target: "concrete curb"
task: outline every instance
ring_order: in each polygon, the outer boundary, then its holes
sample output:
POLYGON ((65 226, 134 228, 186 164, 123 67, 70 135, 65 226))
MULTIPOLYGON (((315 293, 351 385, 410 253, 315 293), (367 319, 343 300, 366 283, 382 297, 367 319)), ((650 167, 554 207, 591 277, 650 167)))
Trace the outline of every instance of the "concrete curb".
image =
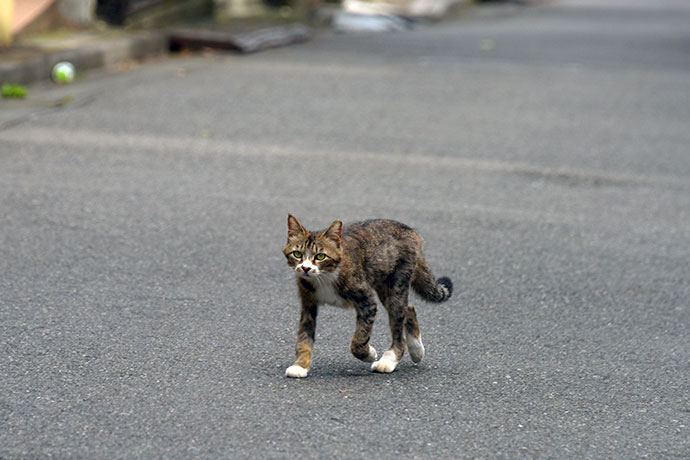
POLYGON ((51 69, 58 61, 70 61, 76 68, 78 72, 99 68, 110 68, 129 60, 158 56, 168 52, 168 43, 167 34, 161 31, 130 34, 125 37, 105 39, 63 49, 35 49, 29 56, 15 61, 9 60, 0 63, 0 83, 29 84, 50 78, 51 69))

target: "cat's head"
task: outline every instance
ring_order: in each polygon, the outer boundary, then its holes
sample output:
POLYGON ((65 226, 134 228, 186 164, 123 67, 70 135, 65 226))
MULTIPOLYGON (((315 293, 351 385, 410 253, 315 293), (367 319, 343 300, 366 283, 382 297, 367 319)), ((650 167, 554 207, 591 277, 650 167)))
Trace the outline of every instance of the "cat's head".
POLYGON ((288 265, 294 269, 298 277, 307 278, 317 277, 325 273, 333 273, 338 267, 342 254, 341 245, 342 221, 336 220, 325 230, 313 233, 306 230, 291 213, 288 217, 288 237, 283 252, 287 259, 288 265))

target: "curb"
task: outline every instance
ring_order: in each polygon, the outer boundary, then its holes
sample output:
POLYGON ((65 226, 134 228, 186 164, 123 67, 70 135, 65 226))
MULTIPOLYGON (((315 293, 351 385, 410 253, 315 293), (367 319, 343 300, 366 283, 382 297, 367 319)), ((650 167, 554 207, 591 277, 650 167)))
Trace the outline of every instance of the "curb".
POLYGON ((167 34, 161 31, 153 32, 137 33, 126 37, 109 39, 73 48, 54 50, 35 50, 32 56, 16 61, 8 61, 0 62, 0 83, 30 84, 50 78, 52 67, 59 61, 69 61, 80 71, 112 67, 132 59, 140 59, 158 56, 168 52, 168 41, 167 34))
POLYGON ((139 60, 166 55, 173 49, 198 49, 205 47, 237 51, 243 54, 304 42, 312 38, 311 28, 299 23, 269 25, 264 23, 240 27, 230 27, 198 26, 173 28, 162 30, 133 33, 118 38, 78 37, 79 44, 73 45, 51 50, 49 46, 57 46, 53 43, 31 46, 17 46, 15 51, 26 54, 14 60, 10 58, 0 62, 0 83, 19 84, 29 84, 49 79, 54 65, 61 61, 70 61, 79 72, 102 68, 108 69, 131 60, 139 60))

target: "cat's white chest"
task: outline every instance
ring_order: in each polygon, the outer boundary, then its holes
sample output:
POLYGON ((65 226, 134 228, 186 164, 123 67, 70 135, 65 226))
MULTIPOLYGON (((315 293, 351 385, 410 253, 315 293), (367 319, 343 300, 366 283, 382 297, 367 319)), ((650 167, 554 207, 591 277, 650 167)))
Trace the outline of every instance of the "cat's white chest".
POLYGON ((321 305, 325 304, 340 307, 348 307, 348 302, 339 295, 337 289, 336 282, 338 275, 337 271, 329 274, 323 273, 315 284, 315 296, 318 304, 321 305))

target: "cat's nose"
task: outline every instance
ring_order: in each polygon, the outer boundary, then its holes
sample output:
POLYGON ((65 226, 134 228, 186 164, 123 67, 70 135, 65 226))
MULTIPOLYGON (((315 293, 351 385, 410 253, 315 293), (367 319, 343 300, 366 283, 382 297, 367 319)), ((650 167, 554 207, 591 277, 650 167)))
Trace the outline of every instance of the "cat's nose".
POLYGON ((310 271, 311 267, 302 266, 302 270, 306 273, 308 273, 310 271))

